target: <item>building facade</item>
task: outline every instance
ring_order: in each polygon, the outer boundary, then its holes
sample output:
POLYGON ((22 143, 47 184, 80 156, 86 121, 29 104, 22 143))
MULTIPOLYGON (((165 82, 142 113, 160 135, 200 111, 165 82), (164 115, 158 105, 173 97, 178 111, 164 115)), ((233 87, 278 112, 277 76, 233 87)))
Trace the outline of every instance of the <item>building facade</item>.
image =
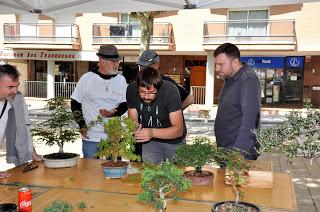
MULTIPOLYGON (((202 9, 162 12, 155 19, 150 48, 158 52, 161 59, 160 71, 164 74, 168 75, 194 93, 196 103, 211 105, 218 100, 219 95, 223 82, 214 73, 213 52, 221 43, 228 42, 236 44, 241 51, 241 60, 251 66, 258 74, 261 84, 262 102, 264 106, 301 105, 304 99, 311 99, 313 104, 320 106, 320 29, 318 21, 320 7, 320 3, 306 3, 302 4, 236 9, 229 8, 221 9, 202 9)), ((21 89, 26 96, 48 98, 59 95, 68 97, 81 76, 97 64, 98 58, 95 54, 100 45, 113 44, 118 47, 120 54, 124 56, 121 66, 121 72, 126 78, 128 83, 135 79, 138 68, 135 64, 139 56, 141 27, 138 21, 132 18, 128 14, 110 13, 86 13, 53 18, 39 14, 11 15, 0 15, 0 24, 4 26, 0 31, 0 61, 16 66, 21 73, 21 89)))

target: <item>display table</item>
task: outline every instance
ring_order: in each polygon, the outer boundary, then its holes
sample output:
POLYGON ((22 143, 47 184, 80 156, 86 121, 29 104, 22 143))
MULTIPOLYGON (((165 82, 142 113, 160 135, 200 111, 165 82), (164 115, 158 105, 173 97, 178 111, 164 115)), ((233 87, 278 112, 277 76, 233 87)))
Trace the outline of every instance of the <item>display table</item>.
MULTIPOLYGON (((23 173, 24 166, 14 168, 8 171, 11 175, 8 179, 0 180, 0 184, 7 189, 7 193, 1 191, 0 198, 0 202, 14 202, 12 198, 17 197, 18 187, 15 186, 17 182, 30 186, 34 192, 33 205, 34 211, 38 211, 51 204, 53 200, 58 198, 75 202, 79 202, 88 200, 88 205, 95 205, 95 209, 107 207, 113 207, 118 211, 129 209, 129 211, 150 211, 150 206, 138 201, 136 195, 141 191, 139 183, 134 183, 128 184, 119 179, 105 179, 101 167, 102 160, 79 159, 77 167, 58 169, 52 169, 44 168, 41 162, 38 168, 26 173, 23 173), (89 198, 88 194, 92 194, 89 198)), ((224 171, 220 169, 210 168, 214 175, 214 180, 212 185, 208 186, 194 186, 186 192, 179 194, 182 199, 179 203, 170 203, 171 211, 180 211, 181 207, 185 211, 210 211, 212 203, 227 200, 233 200, 234 198, 231 186, 224 185, 224 171), (200 207, 204 209, 196 210, 192 207, 200 207)), ((245 193, 244 201, 253 203, 261 207, 265 211, 294 211, 296 208, 295 197, 291 180, 289 175, 285 173, 274 173, 273 178, 273 187, 268 189, 252 188, 239 188, 245 193)))

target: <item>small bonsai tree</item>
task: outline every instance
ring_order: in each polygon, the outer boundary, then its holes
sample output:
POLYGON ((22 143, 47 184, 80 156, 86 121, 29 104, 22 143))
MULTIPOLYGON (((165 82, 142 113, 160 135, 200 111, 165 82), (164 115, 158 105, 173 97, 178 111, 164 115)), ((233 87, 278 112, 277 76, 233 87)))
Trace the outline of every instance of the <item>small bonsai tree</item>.
POLYGON ((268 128, 260 130, 254 132, 260 145, 261 145, 260 152, 265 152, 271 150, 278 150, 284 153, 289 161, 291 161, 293 157, 297 156, 301 157, 310 158, 312 163, 312 159, 318 157, 320 154, 320 113, 319 109, 314 109, 310 103, 311 102, 305 102, 306 113, 304 114, 300 111, 292 111, 286 116, 286 120, 281 124, 268 128))
POLYGON ((51 113, 49 119, 36 125, 36 127, 32 129, 33 136, 39 136, 40 140, 45 142, 45 144, 51 146, 55 144, 59 146, 59 153, 64 153, 63 147, 65 143, 70 142, 74 142, 79 136, 75 129, 70 126, 74 123, 73 115, 71 111, 67 110, 66 99, 62 97, 56 97, 48 100, 46 107, 51 113))
POLYGON ((184 144, 177 148, 175 153, 174 160, 177 165, 184 166, 194 167, 196 170, 185 171, 184 175, 191 180, 193 185, 207 185, 212 183, 213 173, 208 171, 203 171, 203 166, 214 162, 217 151, 216 146, 208 138, 204 137, 194 137, 192 144, 184 144))
POLYGON ((225 150, 219 147, 216 157, 220 162, 224 161, 225 167, 226 168, 225 179, 227 184, 231 184, 235 198, 234 203, 227 202, 221 205, 224 209, 224 211, 244 211, 242 212, 250 211, 248 207, 242 204, 239 204, 239 200, 243 197, 244 193, 240 191, 239 186, 244 185, 249 182, 249 170, 251 167, 251 163, 244 159, 243 155, 241 154, 239 150, 235 149, 231 149, 225 150))
POLYGON ((194 167, 197 173, 198 172, 202 172, 202 169, 204 165, 214 162, 214 159, 217 151, 216 150, 215 145, 206 137, 194 137, 193 140, 192 144, 184 144, 182 145, 178 148, 177 149, 175 153, 174 159, 177 164, 177 165, 194 167))
POLYGON ((141 201, 153 204, 157 208, 161 211, 167 207, 167 198, 173 198, 173 200, 178 200, 177 192, 182 192, 188 190, 191 186, 191 182, 183 177, 183 171, 179 169, 174 165, 168 161, 166 161, 157 165, 153 164, 144 164, 142 168, 142 178, 141 185, 143 192, 137 196, 140 201, 141 201))
POLYGON ((113 117, 107 120, 104 124, 104 129, 107 135, 107 138, 101 140, 98 147, 98 151, 97 155, 101 158, 103 157, 112 159, 115 163, 119 156, 124 157, 130 160, 140 161, 141 157, 135 154, 134 153, 135 149, 134 145, 136 141, 134 137, 134 132, 136 128, 134 121, 127 117, 122 118, 118 117, 113 117))

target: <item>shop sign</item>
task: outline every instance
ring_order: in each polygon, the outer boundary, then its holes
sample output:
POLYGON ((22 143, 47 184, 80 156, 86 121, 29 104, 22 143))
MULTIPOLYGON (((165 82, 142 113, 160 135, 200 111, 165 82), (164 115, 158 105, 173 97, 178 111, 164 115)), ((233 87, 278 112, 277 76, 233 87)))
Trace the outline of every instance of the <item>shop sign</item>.
POLYGON ((302 56, 290 56, 286 57, 286 67, 289 68, 303 68, 304 66, 304 57, 302 56))
POLYGON ((245 62, 247 64, 252 67, 259 68, 283 68, 284 66, 284 57, 249 57, 245 56, 240 58, 241 62, 245 62))
POLYGON ((0 50, 0 59, 15 59, 36 60, 44 60, 65 61, 73 61, 78 60, 97 61, 98 57, 96 56, 96 52, 88 52, 84 53, 79 51, 54 51, 28 50, 0 50))

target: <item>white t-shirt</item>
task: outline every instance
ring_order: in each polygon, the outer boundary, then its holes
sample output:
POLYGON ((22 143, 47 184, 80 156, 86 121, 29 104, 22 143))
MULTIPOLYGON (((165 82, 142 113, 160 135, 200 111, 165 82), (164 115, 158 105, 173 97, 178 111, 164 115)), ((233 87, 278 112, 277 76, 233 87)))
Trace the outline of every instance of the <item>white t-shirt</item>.
MULTIPOLYGON (((81 77, 76 87, 71 96, 71 98, 82 104, 82 108, 83 116, 87 124, 88 124, 92 121, 98 120, 97 119, 100 109, 104 109, 111 110, 118 107, 121 102, 126 102, 126 94, 127 84, 125 78, 120 74, 110 79, 105 79, 101 78, 98 74, 92 72, 88 72, 81 77)), ((102 138, 106 138, 107 136, 104 131, 102 124, 98 124, 88 130, 88 137, 90 138, 85 140, 99 142, 102 138)), ((105 122, 109 118, 104 118, 105 122)))
MULTIPOLYGON (((6 108, 0 120, 0 146, 4 143, 5 139, 5 135, 4 135, 7 124, 8 118, 8 112, 11 107, 11 105, 9 101, 8 100, 6 108)), ((5 103, 5 101, 0 101, 0 115, 2 111, 5 103)))

